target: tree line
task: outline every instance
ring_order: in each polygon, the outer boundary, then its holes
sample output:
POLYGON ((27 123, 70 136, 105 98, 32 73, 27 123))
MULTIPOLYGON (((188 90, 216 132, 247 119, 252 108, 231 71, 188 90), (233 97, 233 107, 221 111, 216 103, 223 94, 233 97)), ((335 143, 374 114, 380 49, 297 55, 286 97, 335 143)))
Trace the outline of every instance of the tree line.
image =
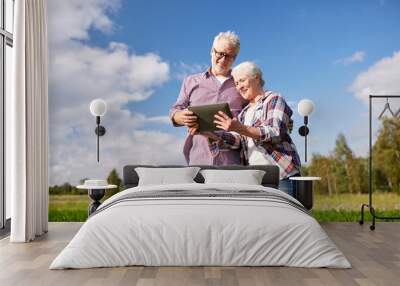
MULTIPOLYGON (((308 166, 302 169, 302 175, 320 176, 322 180, 315 183, 315 191, 321 194, 333 195, 344 193, 350 193, 355 194, 368 193, 369 176, 368 175, 368 157, 357 157, 349 146, 345 137, 343 134, 339 134, 336 140, 334 149, 326 156, 317 154, 313 154, 311 162, 308 166)), ((372 147, 372 186, 374 191, 389 192, 400 192, 400 170, 399 166, 400 160, 400 118, 384 118, 381 127, 377 132, 378 137, 372 147)), ((365 138, 365 143, 368 147, 368 138, 365 138)))
MULTIPOLYGON (((333 195, 345 193, 357 194, 368 193, 368 157, 357 157, 349 146, 345 137, 343 134, 339 134, 336 140, 334 149, 327 155, 313 154, 309 166, 302 166, 302 176, 317 176, 321 177, 321 181, 317 181, 314 186, 314 190, 321 194, 333 195)), ((384 118, 381 127, 378 131, 378 136, 373 146, 372 175, 373 189, 385 192, 400 192, 400 118, 384 118)), ((87 190, 80 190, 68 183, 63 184, 49 187, 49 194, 87 194, 87 190)), ((122 190, 122 181, 116 169, 112 169, 107 178, 108 184, 114 184, 119 188, 111 190, 111 195, 122 190)), ((368 138, 365 138, 365 144, 368 145, 368 138)), ((83 184, 86 177, 79 182, 83 184)))
MULTIPOLYGON (((49 194, 52 195, 83 195, 87 194, 87 190, 85 189, 78 189, 74 186, 67 182, 65 184, 59 185, 50 186, 49 189, 49 194)), ((118 173, 115 168, 113 169, 112 169, 107 177, 107 181, 109 185, 110 184, 118 186, 117 188, 108 190, 107 193, 111 195, 112 195, 122 190, 122 181, 118 173)), ((80 184, 82 185, 87 178, 84 178, 80 180, 80 184)))

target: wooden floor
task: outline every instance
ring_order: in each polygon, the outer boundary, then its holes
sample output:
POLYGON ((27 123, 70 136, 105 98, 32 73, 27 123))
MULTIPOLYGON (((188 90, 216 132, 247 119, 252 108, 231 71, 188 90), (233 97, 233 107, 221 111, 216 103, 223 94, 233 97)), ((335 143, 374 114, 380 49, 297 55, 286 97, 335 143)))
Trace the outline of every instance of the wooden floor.
POLYGON ((370 231, 368 225, 360 226, 356 223, 323 223, 322 225, 332 239, 344 253, 354 267, 348 270, 338 269, 313 269, 282 267, 130 267, 75 270, 48 270, 49 265, 54 258, 59 253, 80 227, 82 223, 50 223, 48 234, 31 243, 23 244, 9 243, 8 237, 0 241, 0 286, 35 285, 51 285, 55 286, 64 285, 72 286, 79 285, 165 285, 169 286, 192 285, 290 285, 400 285, 400 223, 378 223, 375 231, 370 231))

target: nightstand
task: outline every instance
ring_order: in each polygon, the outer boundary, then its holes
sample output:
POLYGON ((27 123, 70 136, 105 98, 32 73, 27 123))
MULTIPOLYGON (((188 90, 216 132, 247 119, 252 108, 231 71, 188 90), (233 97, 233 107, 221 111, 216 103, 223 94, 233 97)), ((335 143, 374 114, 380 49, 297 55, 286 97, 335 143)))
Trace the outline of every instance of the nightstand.
POLYGON ((88 195, 93 201, 88 207, 88 216, 90 216, 101 204, 100 200, 103 198, 107 189, 113 189, 118 187, 115 185, 109 185, 97 186, 85 185, 86 184, 77 186, 78 189, 87 189, 88 191, 88 195))
POLYGON ((306 209, 311 210, 313 206, 313 181, 321 180, 321 178, 319 177, 292 177, 288 179, 295 181, 296 185, 295 190, 296 188, 296 199, 301 202, 304 206, 306 209))

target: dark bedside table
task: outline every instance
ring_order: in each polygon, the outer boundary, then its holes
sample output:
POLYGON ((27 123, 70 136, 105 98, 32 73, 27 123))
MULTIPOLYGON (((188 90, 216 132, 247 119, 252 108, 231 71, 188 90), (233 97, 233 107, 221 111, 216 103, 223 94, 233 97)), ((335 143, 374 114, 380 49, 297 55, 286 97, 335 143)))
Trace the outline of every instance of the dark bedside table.
POLYGON ((104 197, 106 190, 109 189, 117 188, 117 186, 115 185, 94 186, 89 185, 80 185, 76 187, 79 189, 87 189, 88 191, 88 195, 93 201, 88 207, 88 216, 90 216, 101 204, 100 200, 104 197))
POLYGON ((289 179, 295 181, 296 185, 296 199, 302 203, 306 209, 311 210, 313 206, 313 181, 321 180, 321 178, 319 177, 292 177, 289 179))

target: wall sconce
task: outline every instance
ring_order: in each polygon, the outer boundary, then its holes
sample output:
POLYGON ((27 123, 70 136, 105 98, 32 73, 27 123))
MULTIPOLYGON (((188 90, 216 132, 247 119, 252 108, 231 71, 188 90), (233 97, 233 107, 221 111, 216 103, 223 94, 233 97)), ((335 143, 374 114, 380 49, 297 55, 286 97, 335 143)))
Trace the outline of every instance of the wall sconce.
POLYGON ((308 116, 314 111, 315 107, 314 103, 311 100, 307 99, 302 99, 298 104, 298 113, 302 116, 304 117, 304 125, 300 127, 298 131, 300 135, 305 137, 305 162, 307 162, 307 135, 309 134, 309 130, 307 126, 308 122, 308 116))
POLYGON ((95 130, 95 134, 97 135, 97 160, 99 163, 99 137, 105 135, 106 131, 105 127, 100 125, 100 117, 105 115, 105 114, 107 110, 107 106, 105 101, 101 99, 94 99, 90 104, 90 111, 92 115, 96 117, 96 122, 97 126, 95 130))

